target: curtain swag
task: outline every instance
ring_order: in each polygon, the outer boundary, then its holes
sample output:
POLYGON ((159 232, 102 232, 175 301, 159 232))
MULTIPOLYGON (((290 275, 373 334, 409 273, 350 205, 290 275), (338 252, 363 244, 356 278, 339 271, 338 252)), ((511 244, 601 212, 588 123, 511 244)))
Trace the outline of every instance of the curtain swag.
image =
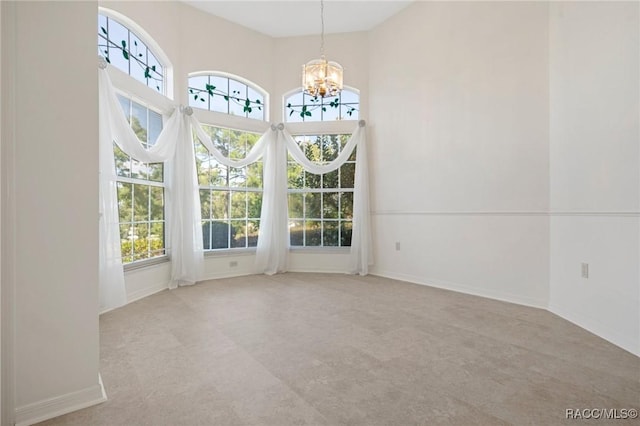
POLYGON ((166 246, 171 259, 171 275, 170 288, 193 284, 202 279, 204 263, 199 191, 195 159, 193 133, 218 162, 226 166, 241 168, 263 158, 263 198, 255 270, 259 273, 273 274, 286 271, 288 267, 289 235, 287 197, 287 152, 309 173, 324 174, 337 169, 348 160, 353 150, 357 145, 354 193, 352 243, 350 250, 350 273, 367 275, 369 265, 373 264, 369 212, 369 196, 365 123, 361 121, 339 156, 330 163, 321 165, 309 160, 282 123, 272 126, 260 138, 243 160, 232 160, 217 150, 190 107, 176 107, 164 125, 155 145, 147 149, 141 144, 123 114, 103 59, 99 64, 99 165, 100 237, 99 268, 100 302, 102 312, 127 303, 121 255, 116 175, 113 153, 113 142, 129 156, 143 162, 165 162, 168 172, 165 177, 166 220, 169 230, 166 246))

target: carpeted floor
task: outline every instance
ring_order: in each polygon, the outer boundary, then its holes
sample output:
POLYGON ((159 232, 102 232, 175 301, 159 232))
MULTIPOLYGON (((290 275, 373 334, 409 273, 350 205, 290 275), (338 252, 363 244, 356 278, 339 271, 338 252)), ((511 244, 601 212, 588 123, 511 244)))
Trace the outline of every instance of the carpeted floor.
MULTIPOLYGON (((49 425, 414 425, 582 424, 584 420, 565 420, 566 409, 616 408, 640 408, 640 359, 546 311, 372 276, 289 273, 270 277, 260 275, 219 280, 162 292, 101 316, 101 375, 110 401, 42 423, 49 425)), ((632 421, 614 420, 611 425, 638 424, 632 421)))

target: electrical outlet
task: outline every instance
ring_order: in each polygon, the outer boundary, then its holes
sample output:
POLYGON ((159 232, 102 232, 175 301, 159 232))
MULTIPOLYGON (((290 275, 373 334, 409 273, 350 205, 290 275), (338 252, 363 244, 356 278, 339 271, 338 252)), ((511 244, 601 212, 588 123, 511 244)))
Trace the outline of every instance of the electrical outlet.
POLYGON ((581 263, 581 274, 582 278, 588 279, 589 277, 589 264, 587 263, 581 263))
POLYGON ((395 249, 396 251, 400 251, 400 242, 396 242, 395 245, 395 249))
POLYGON ((230 261, 229 264, 230 267, 236 267, 238 266, 238 262, 236 261, 230 261))

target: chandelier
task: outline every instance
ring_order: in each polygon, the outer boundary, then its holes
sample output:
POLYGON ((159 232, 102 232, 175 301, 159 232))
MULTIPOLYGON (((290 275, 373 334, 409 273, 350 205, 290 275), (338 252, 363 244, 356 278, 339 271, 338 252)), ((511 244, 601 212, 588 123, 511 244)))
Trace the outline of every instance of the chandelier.
POLYGON ((336 62, 326 60, 324 52, 324 2, 321 0, 321 38, 320 59, 314 59, 303 65, 302 82, 304 92, 314 97, 338 96, 343 87, 343 67, 336 62))

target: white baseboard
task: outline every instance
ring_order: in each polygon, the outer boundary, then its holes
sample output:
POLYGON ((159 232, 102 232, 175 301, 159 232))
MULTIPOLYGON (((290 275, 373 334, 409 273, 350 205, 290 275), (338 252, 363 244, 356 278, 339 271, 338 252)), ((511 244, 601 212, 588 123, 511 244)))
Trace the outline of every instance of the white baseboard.
POLYGON ((540 309, 547 309, 547 301, 533 298, 524 297, 508 293, 490 290, 480 289, 462 284, 450 282, 442 280, 425 278, 411 275, 387 271, 376 270, 369 272, 374 275, 392 279, 453 291, 466 294, 493 299, 540 309))
POLYGON ((157 283, 151 286, 149 286, 127 294, 127 304, 131 303, 149 296, 169 288, 169 282, 163 283, 157 283))
POLYGON ((640 357, 640 341, 634 341, 605 325, 596 319, 587 317, 583 315, 570 312, 551 303, 548 310, 552 313, 566 320, 627 351, 636 356, 640 357))
POLYGON ((98 375, 98 384, 84 389, 44 400, 16 408, 15 415, 16 426, 27 426, 94 405, 107 401, 107 396, 102 383, 101 377, 98 375))

